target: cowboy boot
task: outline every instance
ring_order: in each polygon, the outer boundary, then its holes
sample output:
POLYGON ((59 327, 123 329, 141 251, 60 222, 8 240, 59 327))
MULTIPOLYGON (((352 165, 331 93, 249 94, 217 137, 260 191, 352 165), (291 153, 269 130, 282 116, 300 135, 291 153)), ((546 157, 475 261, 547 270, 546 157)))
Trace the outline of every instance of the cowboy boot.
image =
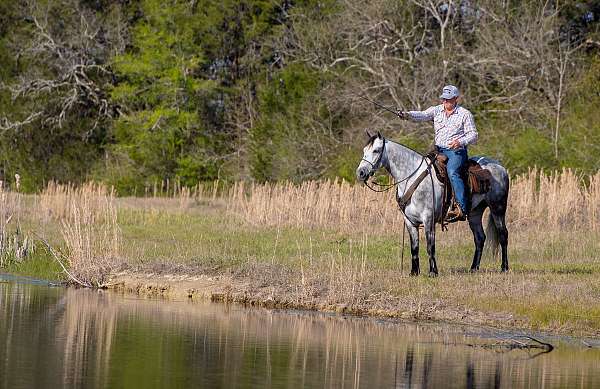
POLYGON ((451 223, 460 221, 464 221, 466 220, 466 216, 464 212, 462 210, 460 206, 456 205, 454 208, 448 211, 445 221, 448 223, 451 223))

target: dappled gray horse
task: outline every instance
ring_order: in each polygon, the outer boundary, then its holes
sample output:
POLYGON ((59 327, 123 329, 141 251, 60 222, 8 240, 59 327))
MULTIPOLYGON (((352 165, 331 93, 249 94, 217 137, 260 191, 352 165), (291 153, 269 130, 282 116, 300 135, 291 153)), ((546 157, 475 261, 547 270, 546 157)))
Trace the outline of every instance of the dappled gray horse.
MULTIPOLYGON (((379 133, 370 137, 364 149, 363 157, 356 171, 358 180, 365 183, 380 167, 385 168, 392 177, 396 186, 396 197, 404 213, 405 223, 410 236, 412 260, 411 275, 419 275, 419 226, 424 225, 431 276, 438 274, 435 256, 435 224, 441 220, 443 215, 442 197, 444 193, 443 185, 437 178, 430 160, 410 148, 386 139, 379 133), (430 173, 418 186, 404 207, 401 200, 405 192, 423 171, 429 169, 430 173)), ((486 208, 490 207, 490 215, 486 229, 490 243, 495 251, 500 243, 502 254, 501 271, 508 271, 507 245, 509 240, 505 220, 509 187, 509 178, 506 169, 496 161, 482 157, 472 158, 491 173, 492 179, 489 191, 484 194, 474 194, 471 198, 471 209, 468 215, 468 221, 474 237, 475 249, 471 270, 475 271, 479 269, 481 257, 486 237, 482 223, 482 217, 486 208)))

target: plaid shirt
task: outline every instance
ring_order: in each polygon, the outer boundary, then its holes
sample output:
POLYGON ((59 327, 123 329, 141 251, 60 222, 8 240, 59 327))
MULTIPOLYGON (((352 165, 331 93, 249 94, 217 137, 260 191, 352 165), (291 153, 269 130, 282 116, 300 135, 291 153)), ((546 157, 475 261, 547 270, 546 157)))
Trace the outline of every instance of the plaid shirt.
POLYGON ((478 134, 472 113, 466 109, 457 105, 453 112, 447 118, 443 105, 437 105, 429 108, 424 111, 409 111, 408 114, 411 119, 415 121, 433 121, 435 133, 435 142, 436 146, 448 148, 451 141, 457 138, 463 147, 475 143, 478 138, 478 134))

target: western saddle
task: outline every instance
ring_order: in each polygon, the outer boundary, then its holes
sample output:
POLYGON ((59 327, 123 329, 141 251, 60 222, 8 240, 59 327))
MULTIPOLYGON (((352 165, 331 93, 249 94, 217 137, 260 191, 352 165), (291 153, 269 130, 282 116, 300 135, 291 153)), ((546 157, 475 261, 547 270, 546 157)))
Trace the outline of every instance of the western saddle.
MULTIPOLYGON (((444 185, 444 191, 441 221, 444 224, 448 211, 453 208, 458 206, 455 200, 454 193, 447 172, 447 163, 448 157, 437 151, 433 151, 426 155, 432 162, 437 177, 444 185)), ((491 174, 487 169, 483 169, 479 163, 471 159, 469 159, 462 174, 462 178, 468 191, 469 195, 487 193, 490 188, 492 178, 491 174)))

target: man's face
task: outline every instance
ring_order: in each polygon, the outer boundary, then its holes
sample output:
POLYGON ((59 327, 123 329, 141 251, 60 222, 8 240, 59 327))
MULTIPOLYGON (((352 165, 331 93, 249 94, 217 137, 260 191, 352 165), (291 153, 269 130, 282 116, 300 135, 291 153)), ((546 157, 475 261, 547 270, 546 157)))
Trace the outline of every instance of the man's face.
POLYGON ((450 111, 453 110, 456 105, 458 97, 455 97, 451 99, 442 99, 443 104, 445 109, 446 110, 450 111))

